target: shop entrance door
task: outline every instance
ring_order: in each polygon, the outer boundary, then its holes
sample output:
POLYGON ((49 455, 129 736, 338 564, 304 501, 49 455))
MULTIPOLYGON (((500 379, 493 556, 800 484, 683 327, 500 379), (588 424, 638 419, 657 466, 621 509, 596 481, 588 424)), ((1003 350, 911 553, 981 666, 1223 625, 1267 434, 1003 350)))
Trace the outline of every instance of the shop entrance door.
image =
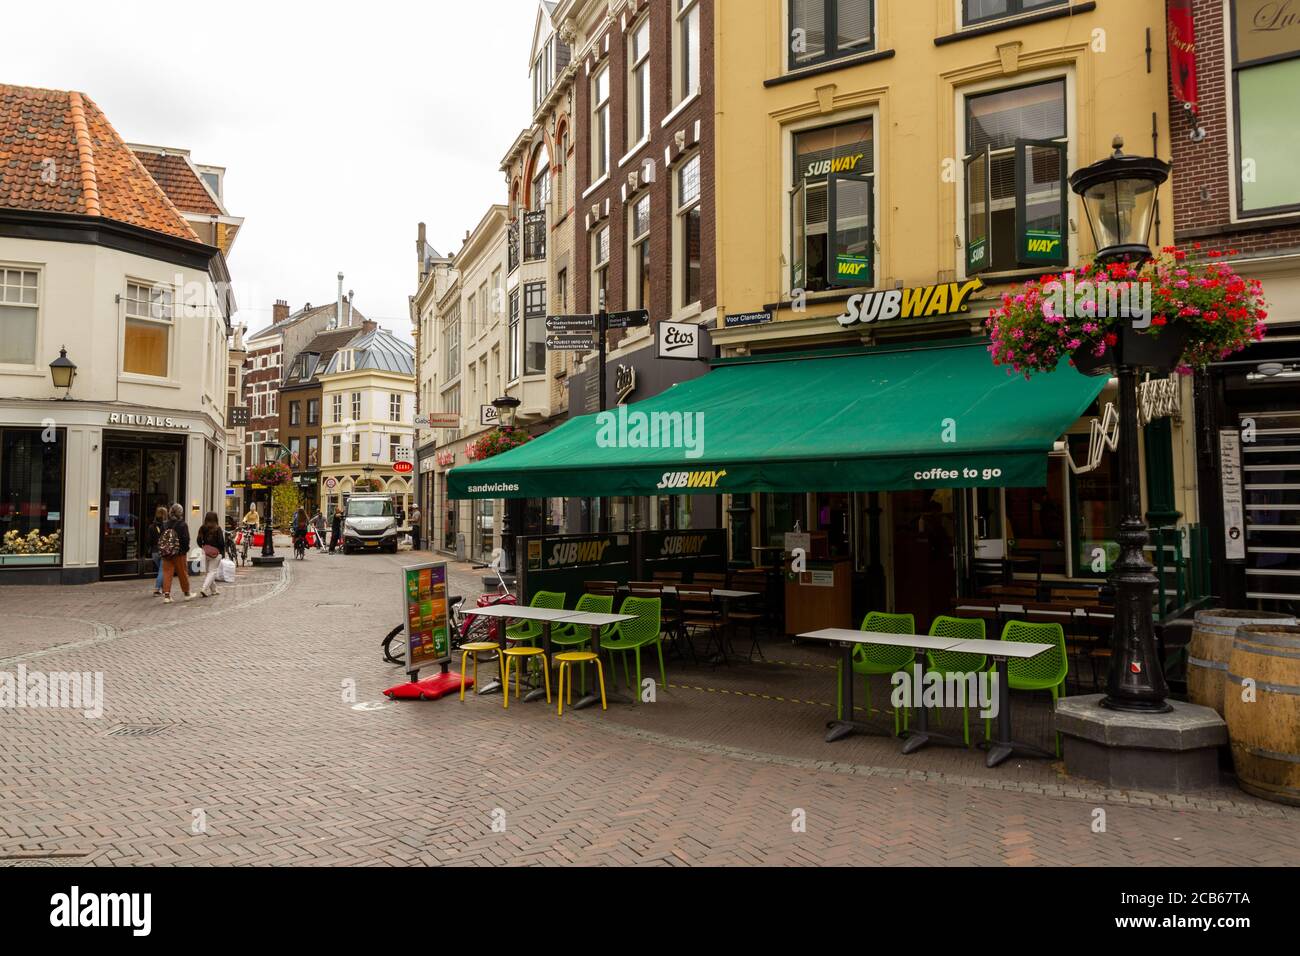
POLYGON ((950 488, 929 491, 892 492, 889 496, 893 535, 893 558, 892 562, 894 605, 895 612, 913 614, 918 632, 925 633, 935 617, 949 612, 956 595, 953 551, 955 536, 954 493, 950 488))
POLYGON ((182 445, 173 441, 162 447, 155 443, 106 440, 103 460, 101 514, 100 576, 104 579, 153 575, 154 566, 145 545, 145 530, 152 519, 156 508, 179 502, 183 475, 182 445))

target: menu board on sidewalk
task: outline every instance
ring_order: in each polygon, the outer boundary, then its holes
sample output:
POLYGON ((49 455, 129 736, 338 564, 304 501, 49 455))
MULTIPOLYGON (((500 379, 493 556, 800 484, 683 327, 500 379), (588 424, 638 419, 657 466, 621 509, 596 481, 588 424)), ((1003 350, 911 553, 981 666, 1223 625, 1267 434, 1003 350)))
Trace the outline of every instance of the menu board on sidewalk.
POLYGON ((407 670, 412 671, 450 658, 447 597, 447 564, 440 562, 403 568, 403 594, 408 652, 407 670))

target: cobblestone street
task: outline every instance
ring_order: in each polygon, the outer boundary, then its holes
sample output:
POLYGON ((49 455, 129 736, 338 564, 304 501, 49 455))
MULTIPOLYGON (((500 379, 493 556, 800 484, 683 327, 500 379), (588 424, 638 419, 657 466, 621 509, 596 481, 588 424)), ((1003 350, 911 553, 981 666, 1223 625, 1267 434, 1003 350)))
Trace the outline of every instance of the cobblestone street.
MULTIPOLYGON (((813 690, 762 695, 727 689, 786 674, 770 644, 767 663, 688 672, 670 660, 669 682, 652 705, 612 701, 610 710, 557 713, 542 703, 502 708, 500 695, 390 704, 381 693, 402 675, 380 660, 378 639, 400 619, 397 566, 415 562, 407 552, 396 556, 310 557, 277 570, 247 569, 216 598, 162 605, 145 581, 0 589, 0 671, 103 672, 105 709, 98 720, 64 709, 0 710, 0 864, 35 858, 106 864, 801 864, 1300 864, 1300 813, 1226 788, 1186 799, 1104 790, 1062 776, 1058 764, 1028 761, 988 771, 979 752, 935 747, 903 758, 895 740, 860 736, 829 746, 820 739, 833 695, 833 670, 806 664, 813 690), (1106 831, 1093 830, 1102 809, 1106 831)), ((461 564, 452 573, 453 592, 482 591, 479 575, 461 564)))

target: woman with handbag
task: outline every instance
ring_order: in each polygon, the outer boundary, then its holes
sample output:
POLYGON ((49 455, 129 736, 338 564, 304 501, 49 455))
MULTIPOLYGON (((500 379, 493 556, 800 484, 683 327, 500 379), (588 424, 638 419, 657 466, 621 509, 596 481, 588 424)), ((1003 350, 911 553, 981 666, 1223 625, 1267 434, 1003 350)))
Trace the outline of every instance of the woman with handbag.
POLYGON ((196 543, 204 553, 206 575, 199 593, 204 598, 217 595, 216 581, 219 573, 225 545, 225 536, 216 512, 207 512, 204 523, 197 533, 196 543))
POLYGON ((159 541, 168 520, 168 510, 166 506, 161 505, 156 508, 154 519, 146 530, 146 548, 154 562, 156 567, 156 575, 153 592, 154 596, 162 596, 163 572, 164 563, 159 551, 159 541))

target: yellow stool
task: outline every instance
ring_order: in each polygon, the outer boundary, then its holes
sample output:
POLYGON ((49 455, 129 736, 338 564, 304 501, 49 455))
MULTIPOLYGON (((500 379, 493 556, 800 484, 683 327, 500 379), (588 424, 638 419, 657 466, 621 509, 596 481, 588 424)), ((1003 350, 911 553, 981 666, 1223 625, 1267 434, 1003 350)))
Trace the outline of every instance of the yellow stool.
POLYGON ((590 651, 574 651, 559 654, 554 658, 559 662, 558 691, 559 702, 558 714, 562 716, 565 699, 565 681, 567 672, 569 703, 572 704, 572 691, 573 677, 571 664, 595 662, 597 669, 601 696, 602 710, 607 710, 602 664, 598 655, 590 651))
POLYGON ((461 645, 462 653, 460 699, 464 702, 466 689, 465 678, 467 659, 473 653, 473 675, 474 685, 478 686, 477 666, 478 662, 478 653, 492 651, 500 652, 501 648, 496 642, 473 642, 461 645))
POLYGON ((515 694, 518 700, 522 695, 521 685, 522 681, 523 659, 540 655, 542 659, 546 697, 547 702, 551 702, 551 693, 549 683, 549 664, 542 648, 527 646, 516 646, 503 650, 504 670, 502 678, 503 690, 503 706, 508 709, 509 689, 509 678, 513 661, 516 685, 515 694))

